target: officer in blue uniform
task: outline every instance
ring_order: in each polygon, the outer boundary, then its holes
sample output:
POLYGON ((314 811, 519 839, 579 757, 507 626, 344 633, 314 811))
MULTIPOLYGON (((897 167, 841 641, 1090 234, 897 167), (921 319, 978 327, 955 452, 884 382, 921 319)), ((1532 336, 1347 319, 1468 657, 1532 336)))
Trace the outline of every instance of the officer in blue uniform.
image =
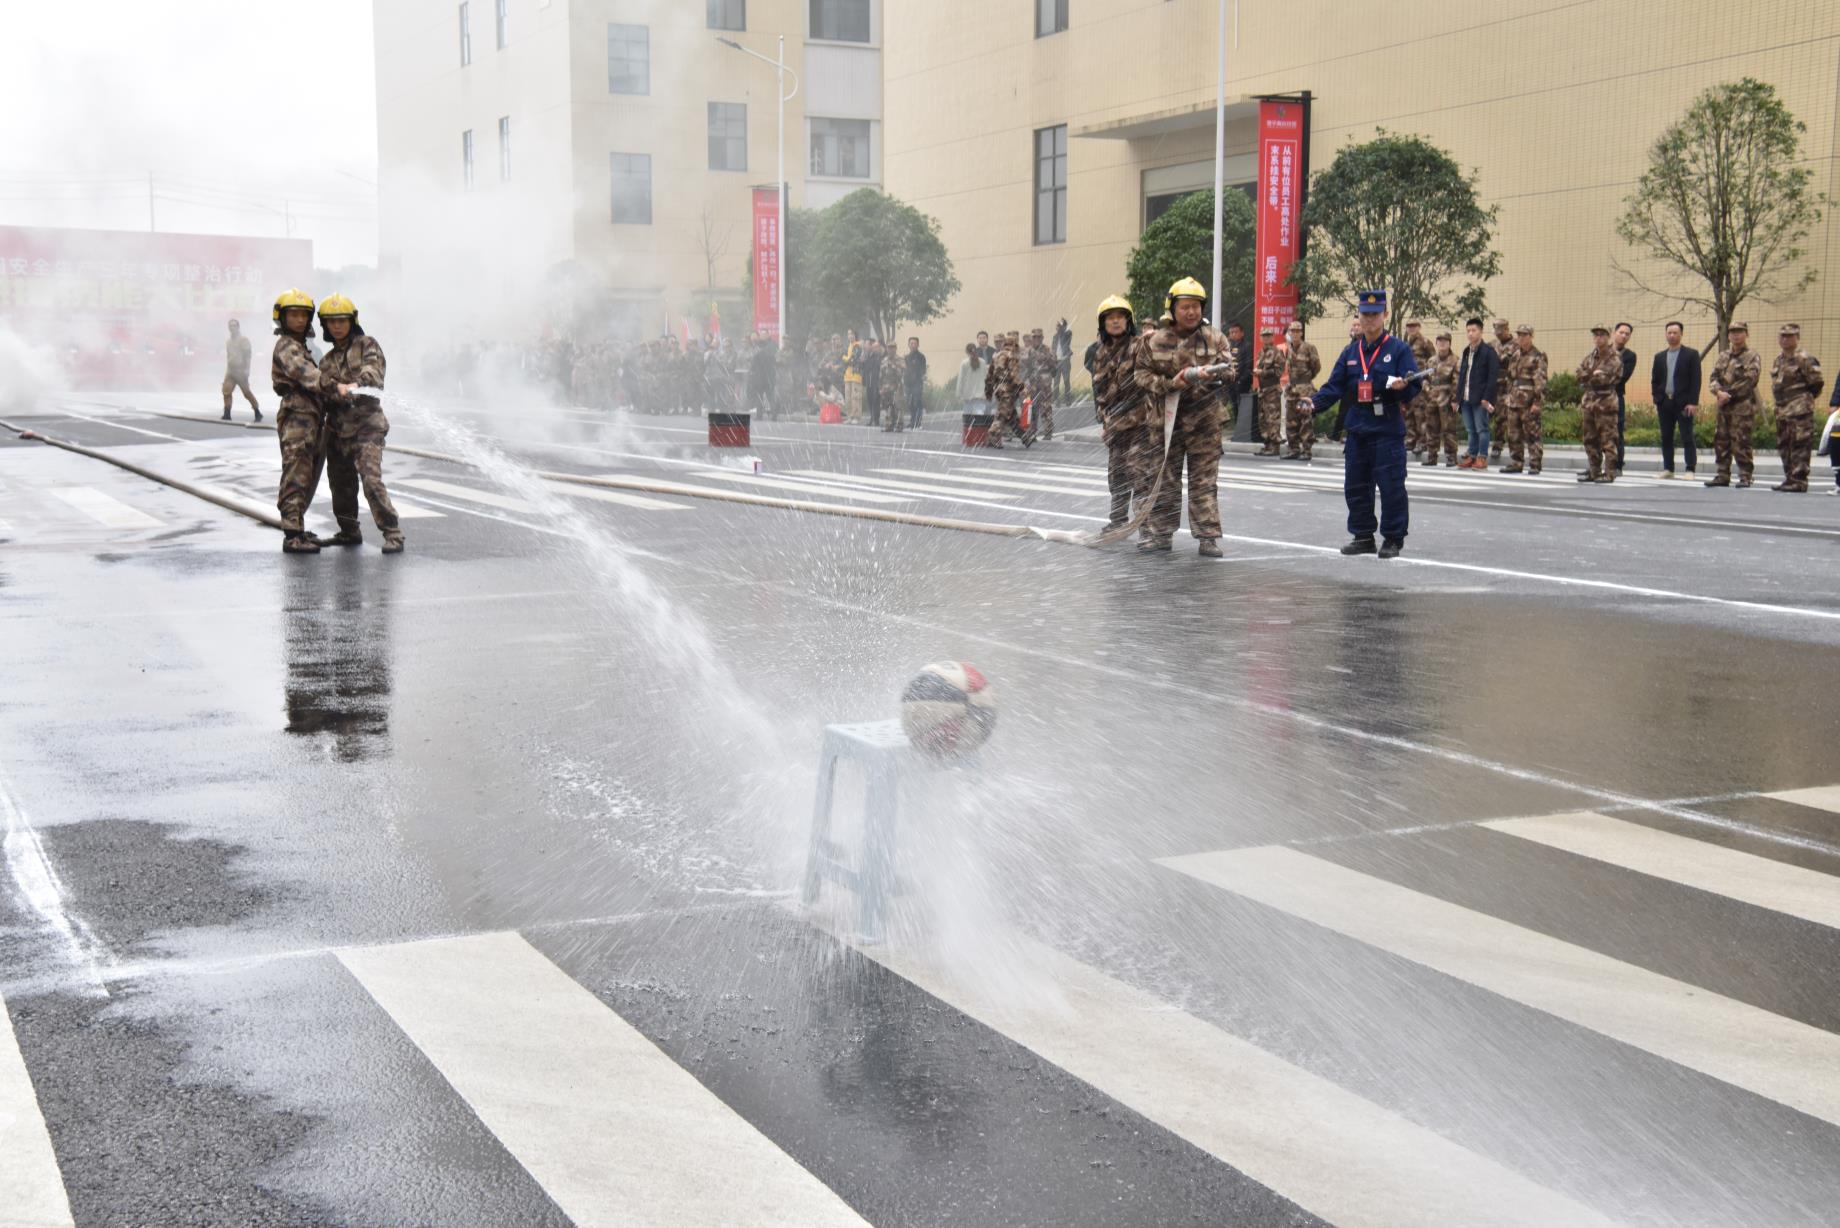
POLYGON ((1382 560, 1399 556, 1409 527, 1406 485, 1405 408, 1420 391, 1417 362, 1408 343, 1390 335, 1385 328, 1386 292, 1371 289, 1358 294, 1361 333, 1342 353, 1312 402, 1318 412, 1339 401, 1347 406, 1344 487, 1351 541, 1341 549, 1344 555, 1376 553, 1382 560), (1377 524, 1373 505, 1377 487, 1381 502, 1381 518, 1377 524), (1376 527, 1383 540, 1376 548, 1376 527))

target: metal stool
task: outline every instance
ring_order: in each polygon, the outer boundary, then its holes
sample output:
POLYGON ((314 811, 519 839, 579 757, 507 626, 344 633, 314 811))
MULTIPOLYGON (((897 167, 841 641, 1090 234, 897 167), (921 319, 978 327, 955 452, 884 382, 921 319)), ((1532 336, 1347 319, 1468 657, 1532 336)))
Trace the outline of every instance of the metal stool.
POLYGON ((825 727, 808 856, 801 896, 807 908, 815 902, 824 881, 832 881, 856 892, 858 937, 867 941, 880 941, 885 934, 889 905, 896 892, 896 825, 901 773, 933 772, 949 766, 964 766, 966 761, 947 766, 914 753, 898 720, 870 722, 825 727), (837 764, 845 759, 862 763, 867 779, 861 857, 854 866, 830 836, 837 764))

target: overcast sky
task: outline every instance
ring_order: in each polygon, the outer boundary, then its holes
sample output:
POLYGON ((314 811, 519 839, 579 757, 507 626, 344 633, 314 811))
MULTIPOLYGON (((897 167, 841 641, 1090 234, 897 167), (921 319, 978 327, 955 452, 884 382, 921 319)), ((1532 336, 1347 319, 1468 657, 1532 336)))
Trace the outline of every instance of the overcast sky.
POLYGON ((149 225, 147 174, 152 172, 159 230, 283 236, 291 201, 293 235, 312 239, 317 267, 375 263, 375 89, 370 0, 326 0, 294 6, 251 0, 57 0, 49 3, 7 3, 3 27, 8 64, 0 75, 0 225, 56 225, 145 230, 149 225))

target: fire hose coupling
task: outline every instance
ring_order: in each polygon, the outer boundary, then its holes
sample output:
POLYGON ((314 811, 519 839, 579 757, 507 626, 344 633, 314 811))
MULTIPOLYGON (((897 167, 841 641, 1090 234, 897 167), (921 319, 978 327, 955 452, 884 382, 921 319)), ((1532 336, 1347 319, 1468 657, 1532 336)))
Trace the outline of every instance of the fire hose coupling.
POLYGON ((1180 373, 1180 378, 1191 387, 1195 387, 1223 379, 1234 369, 1230 362, 1206 366, 1193 366, 1183 369, 1180 373))

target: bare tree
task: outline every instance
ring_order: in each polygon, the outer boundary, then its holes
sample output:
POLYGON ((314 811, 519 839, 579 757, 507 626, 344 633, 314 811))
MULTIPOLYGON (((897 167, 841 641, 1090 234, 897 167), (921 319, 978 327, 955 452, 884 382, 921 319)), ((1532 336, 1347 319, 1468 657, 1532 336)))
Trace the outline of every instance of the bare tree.
POLYGON ((705 204, 699 216, 698 245, 706 263, 706 291, 713 291, 716 284, 716 268, 728 251, 731 243, 733 229, 732 225, 718 223, 711 208, 705 204))
POLYGON ((1801 266, 1804 240, 1820 219, 1827 197, 1812 190, 1812 171, 1800 162, 1799 142, 1805 127, 1780 101, 1772 85, 1749 78, 1705 90, 1650 149, 1649 162, 1616 227, 1620 238, 1661 266, 1651 277, 1614 261, 1614 266, 1637 290, 1680 304, 1705 308, 1717 318, 1717 335, 1703 352, 1727 346, 1727 329, 1741 304, 1752 298, 1766 303, 1804 290, 1817 278, 1815 269, 1801 266))

